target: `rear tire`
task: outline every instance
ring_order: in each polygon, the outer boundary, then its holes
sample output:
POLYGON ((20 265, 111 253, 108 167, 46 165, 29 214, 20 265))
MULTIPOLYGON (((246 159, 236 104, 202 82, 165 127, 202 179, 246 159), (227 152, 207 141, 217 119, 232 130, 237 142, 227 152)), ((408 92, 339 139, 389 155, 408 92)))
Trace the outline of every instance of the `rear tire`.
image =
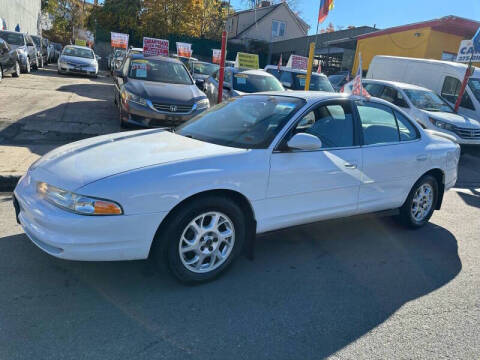
POLYGON ((438 199, 438 189, 439 187, 436 178, 430 175, 425 175, 417 181, 411 190, 404 204, 400 209, 400 213, 397 218, 404 225, 413 229, 419 228, 425 225, 431 217, 436 207, 438 199))
POLYGON ((152 247, 152 258, 161 269, 167 267, 173 276, 182 283, 195 284, 206 282, 214 279, 226 270, 241 252, 246 237, 247 221, 243 212, 239 206, 231 200, 225 197, 216 195, 201 198, 188 202, 169 216, 166 223, 156 234, 152 247))

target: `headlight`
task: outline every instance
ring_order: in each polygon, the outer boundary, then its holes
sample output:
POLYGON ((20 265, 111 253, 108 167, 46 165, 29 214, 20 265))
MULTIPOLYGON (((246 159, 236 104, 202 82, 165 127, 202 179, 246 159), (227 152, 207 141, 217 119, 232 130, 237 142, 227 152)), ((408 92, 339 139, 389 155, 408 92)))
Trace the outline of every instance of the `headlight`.
POLYGON ((431 118, 432 117, 429 117, 429 121, 435 126, 439 128, 451 131, 453 131, 455 127, 453 124, 447 123, 446 122, 431 118))
POLYGON ((57 188, 44 182, 37 182, 37 193, 46 200, 59 207, 83 215, 120 215, 124 213, 120 205, 112 201, 88 197, 57 188))
POLYGON ((209 99, 208 101, 207 97, 196 102, 197 107, 197 111, 198 110, 208 109, 210 106, 209 99))
POLYGON ((147 100, 130 92, 126 90, 125 89, 122 93, 122 97, 124 100, 125 101, 130 101, 134 103, 136 103, 143 106, 146 106, 147 102, 147 100))

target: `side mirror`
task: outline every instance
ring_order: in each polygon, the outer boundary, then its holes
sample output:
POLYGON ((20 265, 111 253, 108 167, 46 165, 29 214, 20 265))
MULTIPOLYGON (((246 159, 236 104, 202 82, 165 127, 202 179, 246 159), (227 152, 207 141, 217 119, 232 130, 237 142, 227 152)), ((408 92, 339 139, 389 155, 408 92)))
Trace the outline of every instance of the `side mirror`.
POLYGON ((305 133, 297 133, 287 142, 287 146, 291 149, 302 150, 318 150, 322 148, 322 144, 319 138, 313 135, 305 133))

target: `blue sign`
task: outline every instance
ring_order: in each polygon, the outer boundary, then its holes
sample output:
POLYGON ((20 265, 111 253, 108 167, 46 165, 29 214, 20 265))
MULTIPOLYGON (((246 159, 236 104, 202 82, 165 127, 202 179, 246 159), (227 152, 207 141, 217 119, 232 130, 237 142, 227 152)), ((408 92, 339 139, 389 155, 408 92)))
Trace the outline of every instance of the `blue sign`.
POLYGON ((479 28, 474 36, 472 40, 473 41, 473 45, 475 52, 480 52, 480 28, 479 28))

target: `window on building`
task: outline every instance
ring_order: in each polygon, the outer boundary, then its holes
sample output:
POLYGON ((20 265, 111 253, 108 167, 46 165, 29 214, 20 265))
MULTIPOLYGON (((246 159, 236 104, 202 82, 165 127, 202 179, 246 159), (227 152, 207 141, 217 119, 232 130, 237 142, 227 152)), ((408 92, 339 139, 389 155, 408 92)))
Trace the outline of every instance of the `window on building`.
POLYGON ((445 52, 442 52, 441 60, 448 61, 455 61, 457 56, 457 54, 448 52, 443 51, 445 52))
POLYGON ((284 22, 273 20, 272 23, 272 38, 278 37, 282 37, 285 35, 286 23, 284 22))

